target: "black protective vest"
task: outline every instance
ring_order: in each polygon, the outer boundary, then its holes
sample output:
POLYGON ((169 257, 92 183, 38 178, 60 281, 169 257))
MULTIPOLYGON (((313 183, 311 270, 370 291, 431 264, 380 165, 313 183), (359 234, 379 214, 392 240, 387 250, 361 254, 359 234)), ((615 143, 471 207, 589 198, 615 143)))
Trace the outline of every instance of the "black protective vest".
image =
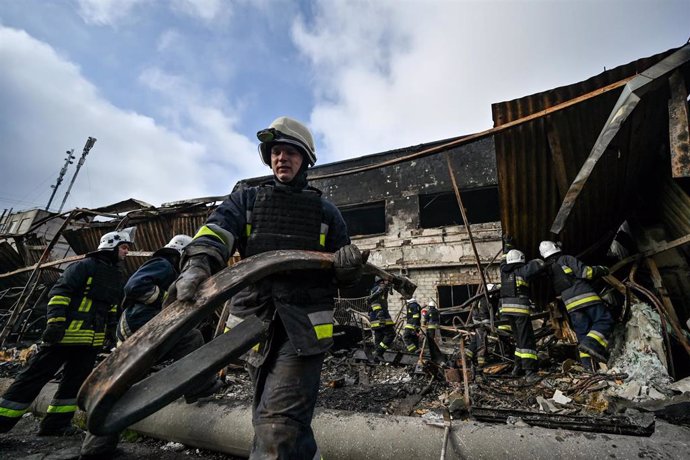
POLYGON ((564 272, 559 261, 560 257, 555 257, 547 262, 549 276, 552 282, 553 288, 557 295, 559 295, 567 289, 572 287, 575 283, 575 279, 564 272))
POLYGON ((123 277, 122 272, 119 266, 102 264, 94 274, 90 288, 86 288, 91 291, 89 296, 93 299, 108 305, 119 304, 122 297, 122 289, 123 277))
POLYGON ((518 297, 518 292, 516 280, 515 267, 508 273, 501 270, 501 281, 500 294, 501 298, 511 298, 518 297))
POLYGON ((325 250, 320 243, 322 216, 322 205, 320 193, 312 190, 292 190, 271 186, 261 186, 258 191, 251 214, 250 230, 247 240, 245 255, 249 256, 273 250, 325 250))

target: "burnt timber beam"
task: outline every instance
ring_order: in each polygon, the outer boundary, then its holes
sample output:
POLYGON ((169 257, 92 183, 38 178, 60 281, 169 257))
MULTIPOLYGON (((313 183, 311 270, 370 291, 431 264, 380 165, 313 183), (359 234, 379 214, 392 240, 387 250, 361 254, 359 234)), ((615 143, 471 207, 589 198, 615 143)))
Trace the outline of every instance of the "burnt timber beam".
POLYGON ((553 235, 558 235, 562 232, 580 194, 599 160, 617 133, 646 93, 656 88, 667 79, 669 74, 690 61, 690 44, 687 44, 672 54, 635 77, 626 84, 618 100, 614 106, 589 155, 570 187, 553 222, 550 230, 553 235))
POLYGON ((690 124, 688 114, 688 93, 683 75, 680 70, 676 70, 669 78, 669 84, 671 96, 669 103, 669 133, 672 175, 675 178, 686 177, 690 177, 690 124))
POLYGON ((556 429, 561 429, 640 436, 651 436, 655 430, 655 418, 653 414, 620 415, 603 417, 568 415, 534 412, 518 410, 481 407, 474 406, 471 410, 472 417, 480 421, 499 423, 505 423, 509 417, 519 418, 530 425, 556 429))
POLYGON ((96 435, 117 433, 133 423, 155 412, 197 386, 207 377, 216 372, 256 344, 266 332, 267 324, 255 317, 250 317, 229 332, 221 335, 181 360, 142 380, 152 367, 172 349, 178 340, 243 288, 275 273, 299 270, 330 270, 333 264, 333 254, 309 251, 271 251, 247 258, 219 272, 203 283, 192 301, 174 301, 111 353, 89 376, 80 389, 77 403, 88 413, 88 429, 96 435))

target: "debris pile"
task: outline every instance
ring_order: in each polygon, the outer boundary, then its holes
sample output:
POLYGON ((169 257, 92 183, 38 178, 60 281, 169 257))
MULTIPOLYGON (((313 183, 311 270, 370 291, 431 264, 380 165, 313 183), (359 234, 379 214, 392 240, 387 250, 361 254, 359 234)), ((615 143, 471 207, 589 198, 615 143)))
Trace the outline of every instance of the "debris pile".
POLYGON ((612 372, 624 373, 628 376, 622 385, 612 387, 609 393, 633 401, 643 401, 647 399, 663 399, 671 394, 669 386, 672 382, 666 362, 663 338, 661 334, 661 321, 658 313, 645 303, 638 303, 631 306, 630 311, 630 319, 614 331, 614 341, 615 345, 610 362, 612 372))

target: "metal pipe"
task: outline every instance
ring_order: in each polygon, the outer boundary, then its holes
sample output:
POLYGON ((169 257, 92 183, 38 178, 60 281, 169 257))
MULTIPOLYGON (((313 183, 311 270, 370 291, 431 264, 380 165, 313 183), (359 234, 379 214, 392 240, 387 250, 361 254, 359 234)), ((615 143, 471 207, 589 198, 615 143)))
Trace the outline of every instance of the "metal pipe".
POLYGON ((460 191, 455 178, 454 170, 453 170, 449 153, 445 152, 449 172, 452 184, 463 220, 463 222, 466 228, 475 259, 484 292, 485 299, 489 307, 490 325, 493 332, 494 328, 494 316, 487 290, 486 281, 481 265, 480 259, 475 245, 470 226, 470 224, 467 218, 460 191))
POLYGON ((59 209, 57 214, 61 213, 67 199, 69 195, 73 185, 80 170, 85 161, 87 155, 95 143, 97 138, 88 137, 87 141, 83 149, 82 156, 77 164, 76 169, 67 190, 59 209))

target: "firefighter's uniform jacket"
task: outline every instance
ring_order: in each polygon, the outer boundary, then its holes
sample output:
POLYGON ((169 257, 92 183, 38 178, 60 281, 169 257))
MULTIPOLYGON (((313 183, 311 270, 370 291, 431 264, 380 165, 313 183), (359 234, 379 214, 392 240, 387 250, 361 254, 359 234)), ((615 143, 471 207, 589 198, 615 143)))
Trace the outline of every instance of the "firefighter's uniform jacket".
POLYGON ((390 287, 382 282, 379 282, 373 286, 367 299, 369 307, 369 315, 370 325, 374 335, 375 351, 378 356, 382 356, 385 351, 391 347, 395 339, 395 324, 390 315, 388 308, 388 298, 390 287))
POLYGON ((530 318, 530 311, 529 284, 530 280, 540 274, 544 269, 544 262, 538 258, 527 263, 518 263, 506 264, 505 260, 501 265, 500 312, 502 318, 506 318, 510 321, 511 329, 514 335, 516 343, 515 356, 516 367, 528 370, 535 370, 537 366, 537 357, 536 342, 530 318))
POLYGON ((392 319, 388 309, 388 298, 390 287, 381 283, 377 283, 371 290, 367 302, 369 305, 369 317, 371 328, 376 329, 394 325, 394 321, 392 319))
POLYGON ((609 345, 608 339, 612 331, 614 323, 613 318, 600 297, 591 286, 592 281, 607 273, 603 267, 586 265, 574 256, 557 253, 545 259, 555 293, 561 296, 567 310, 580 345, 580 358, 587 367, 591 366, 591 352, 606 356, 609 345))
POLYGON ((424 321, 428 330, 434 331, 439 328, 440 322, 440 316, 438 308, 433 306, 427 306, 423 313, 424 321))
POLYGON ((0 432, 7 431, 14 426, 40 392, 44 385, 53 378, 60 368, 64 365, 62 380, 41 424, 41 431, 49 432, 67 427, 77 407, 76 398, 79 388, 92 369, 97 353, 103 348, 106 332, 113 333, 117 322, 117 309, 122 296, 124 277, 119 264, 115 262, 117 253, 112 250, 94 252, 68 267, 50 291, 47 312, 47 324, 57 323, 65 327, 64 337, 57 343, 43 345, 0 400, 0 432))
POLYGON ((168 289, 178 276, 179 252, 171 248, 161 248, 130 277, 124 287, 125 299, 123 303, 125 309, 120 319, 117 331, 118 342, 122 342, 130 336, 160 312, 168 289), (151 292, 157 292, 157 296, 150 298, 151 292))
POLYGON ((599 267, 586 265, 573 256, 558 253, 551 256, 547 259, 547 264, 555 292, 560 295, 564 303, 568 313, 602 302, 601 298, 593 289, 590 282, 604 274, 599 267))
POLYGON ((421 324, 421 306, 416 302, 407 303, 406 312, 406 323, 403 338, 406 348, 409 352, 413 352, 417 350, 419 346, 419 339, 418 334, 421 324))

